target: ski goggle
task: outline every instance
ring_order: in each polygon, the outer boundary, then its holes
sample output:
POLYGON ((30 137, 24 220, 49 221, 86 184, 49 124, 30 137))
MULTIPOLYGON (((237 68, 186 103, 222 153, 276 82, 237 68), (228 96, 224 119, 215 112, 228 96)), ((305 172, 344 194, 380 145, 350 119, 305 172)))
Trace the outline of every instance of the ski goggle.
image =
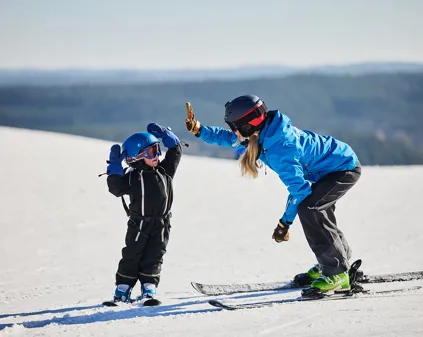
POLYGON ((153 159, 161 155, 160 145, 157 143, 141 150, 139 154, 133 157, 128 157, 127 156, 126 161, 128 164, 133 163, 140 160, 144 158, 151 159, 153 159))
POLYGON ((248 137, 248 136, 253 128, 256 127, 263 122, 266 116, 267 115, 263 114, 251 120, 247 120, 244 118, 242 118, 233 122, 227 121, 226 122, 229 127, 230 127, 231 131, 235 133, 237 130, 243 137, 248 137))

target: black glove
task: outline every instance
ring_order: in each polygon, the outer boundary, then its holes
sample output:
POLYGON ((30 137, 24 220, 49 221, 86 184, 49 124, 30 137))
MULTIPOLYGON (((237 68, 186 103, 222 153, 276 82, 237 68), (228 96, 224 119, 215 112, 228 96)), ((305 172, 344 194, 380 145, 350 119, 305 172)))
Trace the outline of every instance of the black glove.
POLYGON ((272 238, 273 239, 278 243, 289 240, 289 230, 290 224, 284 224, 280 219, 279 222, 273 233, 272 238))

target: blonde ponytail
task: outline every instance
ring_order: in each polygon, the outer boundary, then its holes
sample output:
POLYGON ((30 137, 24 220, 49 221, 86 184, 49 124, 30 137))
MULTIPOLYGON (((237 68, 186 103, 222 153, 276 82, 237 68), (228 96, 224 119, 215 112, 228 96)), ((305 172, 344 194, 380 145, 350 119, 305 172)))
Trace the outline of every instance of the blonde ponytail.
POLYGON ((260 166, 257 162, 259 151, 258 138, 259 132, 255 132, 254 134, 249 137, 248 145, 246 150, 240 159, 240 163, 242 176, 248 176, 253 178, 257 178, 258 174, 258 170, 260 166))

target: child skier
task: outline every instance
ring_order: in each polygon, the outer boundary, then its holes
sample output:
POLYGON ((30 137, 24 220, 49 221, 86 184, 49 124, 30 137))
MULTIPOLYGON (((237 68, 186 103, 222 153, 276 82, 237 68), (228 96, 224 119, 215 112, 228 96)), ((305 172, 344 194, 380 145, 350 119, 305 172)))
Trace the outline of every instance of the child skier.
POLYGON ((182 154, 181 142, 173 132, 155 123, 150 123, 147 127, 147 132, 139 132, 128 137, 122 144, 122 149, 117 143, 111 147, 107 170, 107 181, 109 192, 118 197, 129 194, 130 200, 129 208, 127 212, 129 217, 125 241, 125 246, 122 250, 122 255, 116 274, 116 288, 114 296, 114 302, 126 302, 130 300, 131 291, 139 279, 141 286, 141 297, 144 302, 155 298, 156 290, 160 280, 161 267, 169 238, 170 230, 171 207, 173 200, 173 191, 172 182, 182 154), (163 161, 158 160, 161 152, 158 138, 162 139, 163 145, 169 149, 163 161), (122 168, 122 159, 129 165, 127 169, 122 168))

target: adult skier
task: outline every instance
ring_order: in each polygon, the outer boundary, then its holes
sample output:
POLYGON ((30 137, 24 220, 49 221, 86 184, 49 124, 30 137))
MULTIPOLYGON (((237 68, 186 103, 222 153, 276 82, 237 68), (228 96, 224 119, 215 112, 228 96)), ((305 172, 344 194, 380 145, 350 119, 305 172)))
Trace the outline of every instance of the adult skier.
POLYGON ((308 243, 315 255, 318 263, 305 273, 299 274, 294 279, 304 285, 309 284, 317 292, 325 293, 333 290, 350 288, 349 274, 351 250, 343 234, 337 225, 335 214, 335 204, 358 180, 361 174, 361 167, 357 156, 349 145, 330 136, 326 136, 307 130, 302 130, 292 125, 289 117, 276 110, 269 111, 263 101, 255 95, 243 95, 226 103, 224 119, 230 130, 219 127, 201 125, 187 102, 188 116, 185 121, 187 130, 208 143, 229 147, 245 147, 245 152, 240 159, 241 173, 256 179, 261 162, 276 172, 287 187, 289 194, 285 210, 273 232, 272 238, 279 243, 289 240, 289 230, 298 213, 308 243))

